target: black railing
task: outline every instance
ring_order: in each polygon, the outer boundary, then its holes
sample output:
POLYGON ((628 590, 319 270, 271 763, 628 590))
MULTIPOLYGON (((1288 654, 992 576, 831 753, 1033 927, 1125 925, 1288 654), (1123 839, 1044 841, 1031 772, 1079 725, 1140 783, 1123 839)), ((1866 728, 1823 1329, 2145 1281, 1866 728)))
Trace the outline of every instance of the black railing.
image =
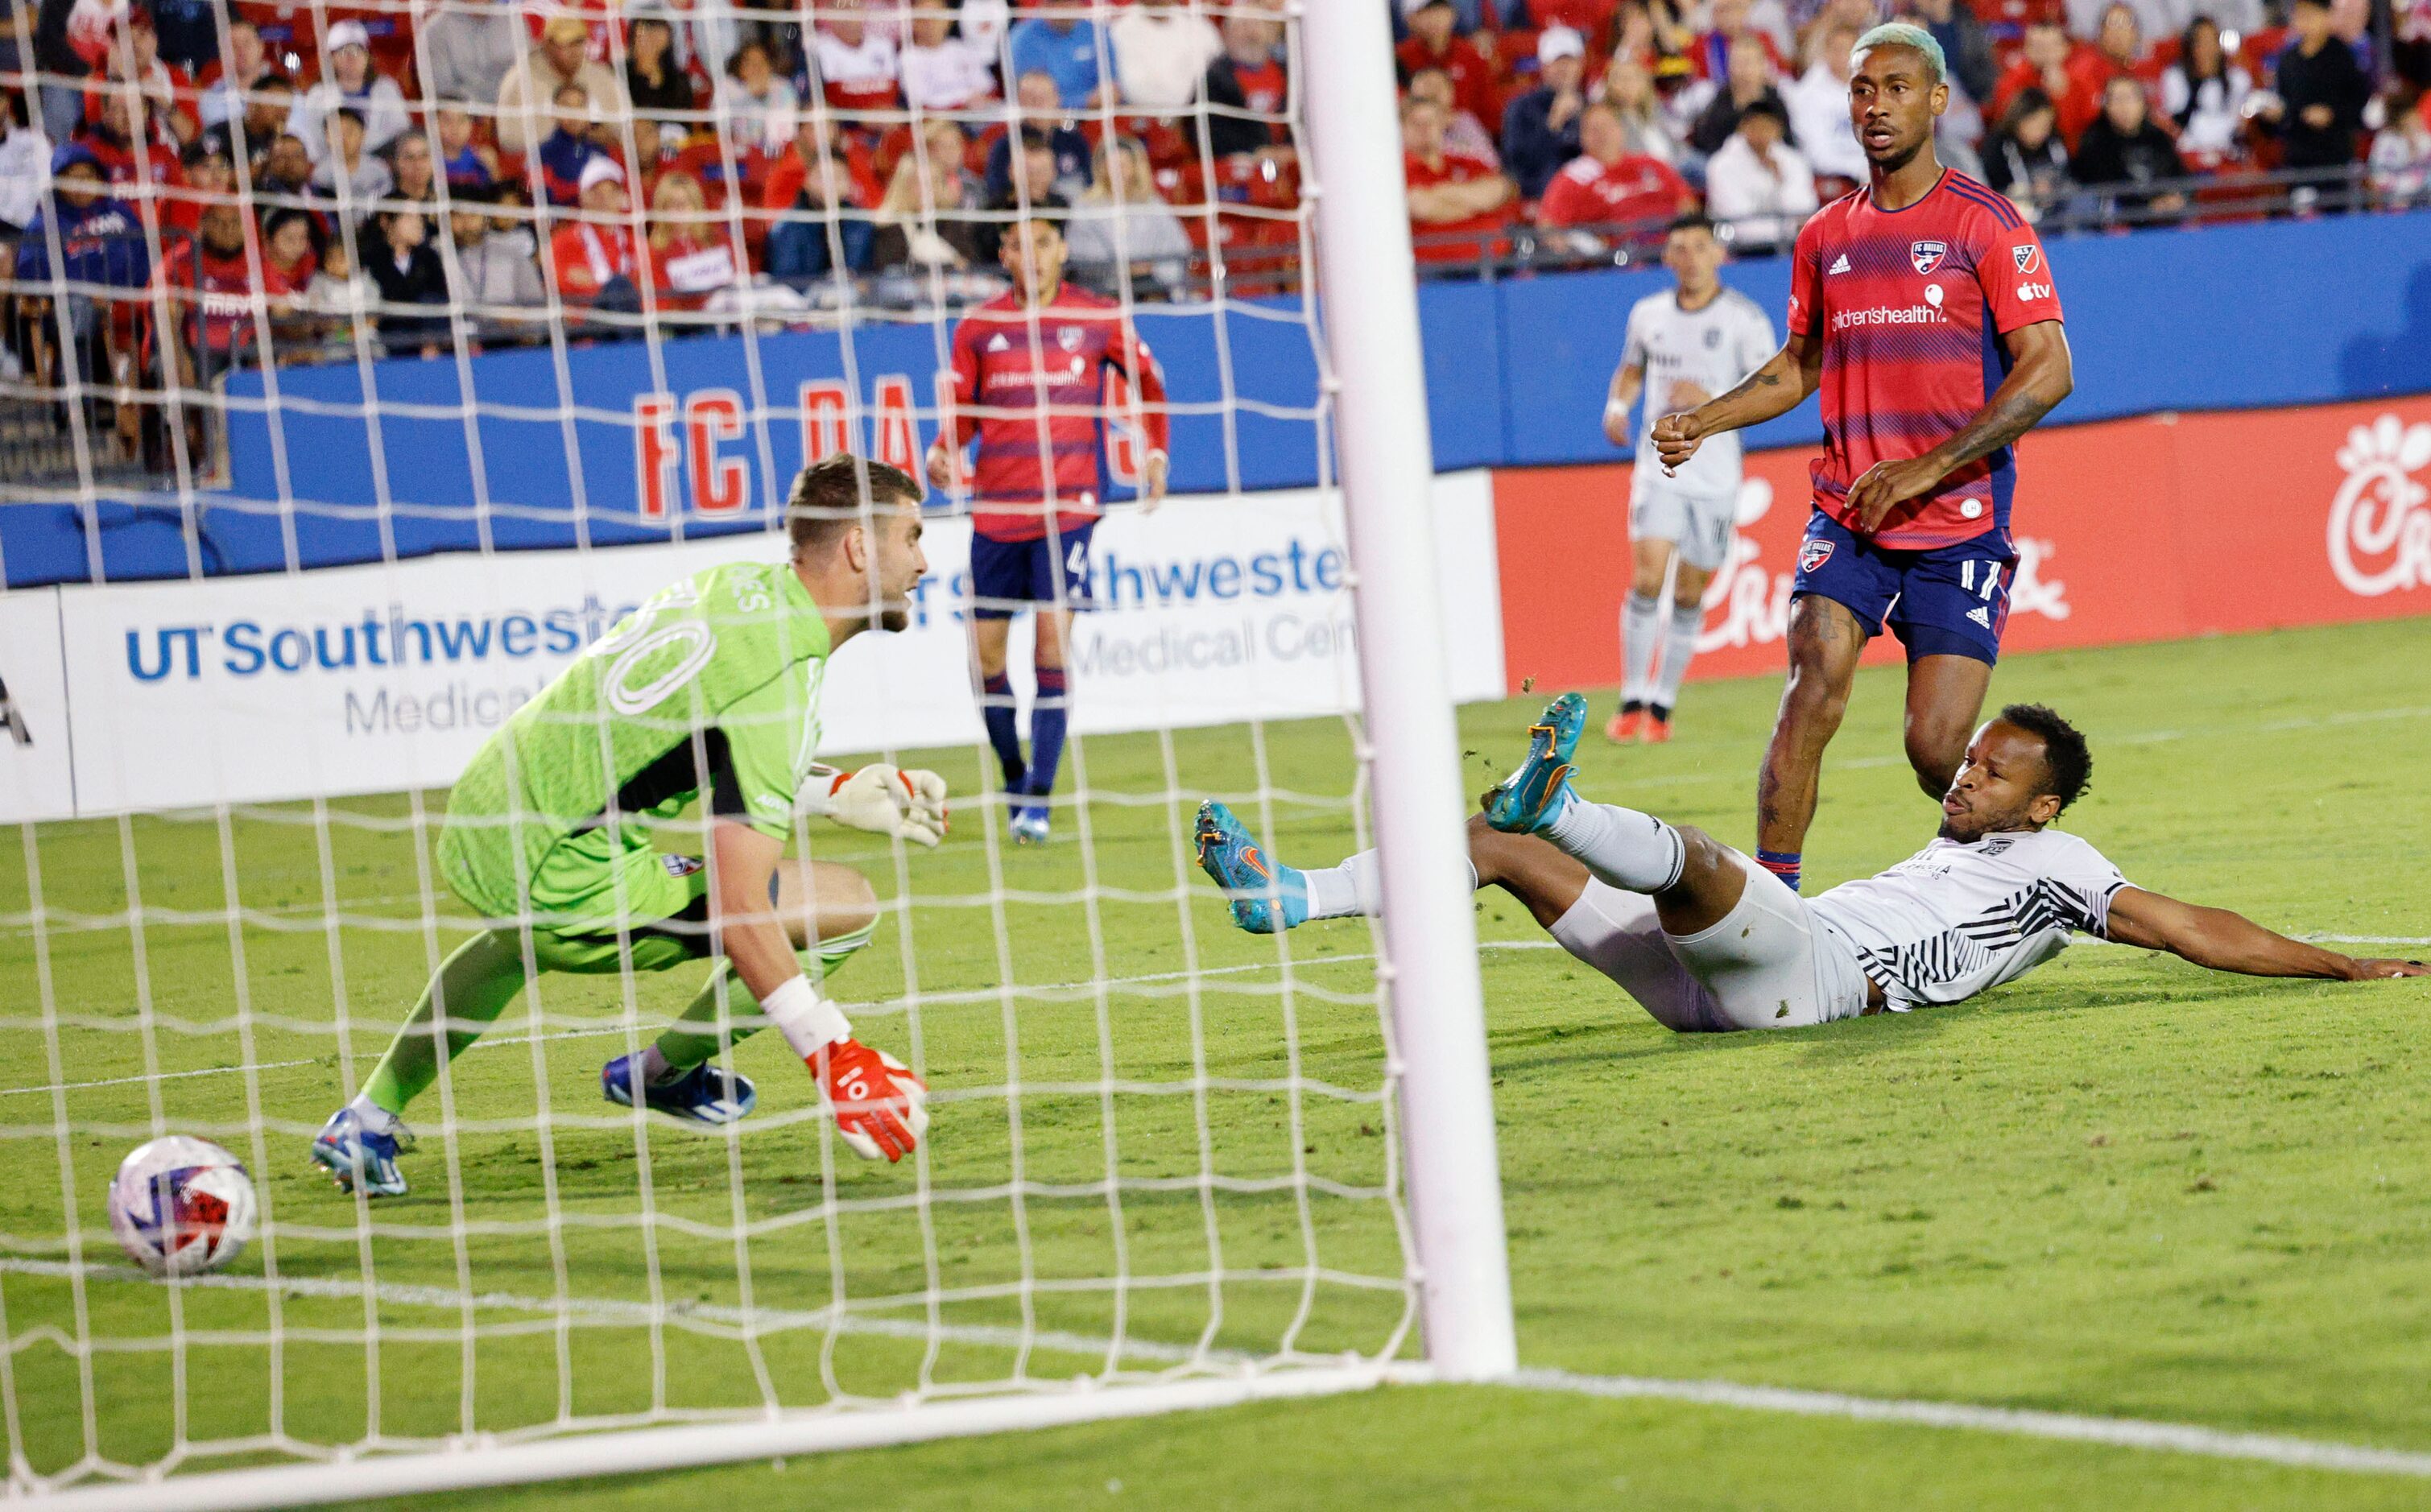
MULTIPOLYGON (((2019 200, 2043 236, 2392 209, 2390 199, 2374 189, 2365 165, 2323 169, 2227 172, 2130 183, 2074 186, 2043 201, 2019 200)), ((1518 223, 1496 229, 1414 233, 1413 242, 1421 278, 1496 278, 1536 272, 1649 266, 1658 262, 1668 217, 1552 228, 1518 223)), ((1717 231, 1740 259, 1787 252, 1798 218, 1788 216, 1777 236, 1750 236, 1726 222, 1717 231)))

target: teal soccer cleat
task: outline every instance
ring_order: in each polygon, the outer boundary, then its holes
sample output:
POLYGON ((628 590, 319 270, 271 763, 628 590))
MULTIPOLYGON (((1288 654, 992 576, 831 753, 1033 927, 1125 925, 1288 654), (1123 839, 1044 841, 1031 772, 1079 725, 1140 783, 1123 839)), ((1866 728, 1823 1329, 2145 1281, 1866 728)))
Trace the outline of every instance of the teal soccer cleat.
POLYGON ((1280 864, 1266 852, 1227 806, 1210 799, 1199 808, 1195 828, 1199 865, 1228 895, 1234 922, 1247 932, 1267 934, 1286 931, 1305 922, 1309 915, 1308 890, 1300 871, 1280 864))
POLYGON ((1560 695, 1548 705, 1539 722, 1531 728, 1530 752, 1522 764, 1486 796, 1484 814, 1490 827, 1503 832, 1541 832, 1551 827, 1572 798, 1568 779, 1573 769, 1572 757, 1587 718, 1587 702, 1576 692, 1560 695))

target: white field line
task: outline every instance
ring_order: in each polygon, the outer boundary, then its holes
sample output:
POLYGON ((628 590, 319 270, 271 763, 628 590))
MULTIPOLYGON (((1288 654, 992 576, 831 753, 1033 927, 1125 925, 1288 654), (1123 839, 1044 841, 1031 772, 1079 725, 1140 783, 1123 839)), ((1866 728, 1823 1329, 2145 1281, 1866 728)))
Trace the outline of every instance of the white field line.
MULTIPOLYGON (((190 1078, 258 1072, 324 1064, 327 1057, 293 1059, 236 1067, 212 1067, 0 1089, 0 1098, 92 1089, 190 1078)), ((1151 984, 1281 968, 1281 962, 1259 962, 1204 968, 1195 972, 1178 970, 1105 979, 1103 985, 1115 987, 1151 984)), ((468 1047, 474 1050, 506 1048, 538 1041, 554 1041, 626 1034, 628 1027, 619 1024, 551 1032, 486 1036, 468 1047)), ((2398 936, 2308 932, 2295 937, 2310 943, 2431 946, 2431 936, 2398 936)), ((1481 940, 1480 950, 1546 950, 1562 949, 1552 939, 1481 940)), ((1293 961, 1294 969, 1373 961, 1374 952, 1352 952, 1293 961)), ((1016 987, 1015 991, 1060 992, 1085 990, 1099 984, 1091 981, 1016 987)), ((2087 936, 2079 943, 2107 947, 2116 943, 2087 936)), ((356 1060, 375 1059, 384 1051, 357 1051, 356 1060)), ((855 1010, 878 1005, 846 1004, 855 1010)))
MULTIPOLYGON (((1728 1408, 1981 1432, 2264 1463, 2302 1469, 2431 1479, 2431 1453, 2152 1420, 1967 1403, 1870 1397, 1807 1389, 1523 1369, 1485 1384, 1609 1399, 1651 1399, 1728 1408)), ((565 1302, 502 1293, 467 1294, 443 1287, 378 1282, 367 1289, 384 1304, 461 1312, 468 1308, 575 1317, 602 1323, 646 1326, 655 1319, 700 1320, 762 1331, 810 1327, 920 1339, 935 1336, 977 1345, 1018 1347, 1022 1344, 1083 1357, 1105 1358, 1115 1341, 1065 1332, 971 1325, 930 1326, 923 1320, 872 1318, 830 1309, 803 1312, 699 1304, 660 1312, 644 1302, 570 1298, 565 1302)), ((360 1301, 366 1289, 360 1281, 210 1275, 183 1281, 185 1286, 360 1301)), ((131 1267, 0 1257, 0 1272, 63 1277, 80 1269, 88 1280, 159 1285, 131 1267)), ((1238 1369, 1252 1359, 1236 1352, 1202 1352, 1149 1340, 1125 1339, 1121 1353, 1147 1361, 1238 1369)), ((1422 1364, 1395 1372, 1415 1383, 1429 1378, 1422 1364)))
POLYGON ((1992 1433, 2267 1463, 2314 1470, 2431 1478, 2431 1453, 2159 1421, 1929 1401, 1870 1398, 1826 1391, 1747 1386, 1728 1382, 1588 1375, 1551 1369, 1521 1369, 1500 1379, 1497 1385, 1607 1398, 1647 1398, 1743 1409, 1992 1433))
MULTIPOLYGON (((771 1308, 746 1309, 713 1303, 679 1304, 662 1309, 629 1300, 568 1298, 564 1302, 501 1292, 464 1293, 445 1287, 382 1282, 367 1287, 359 1280, 329 1277, 281 1277, 210 1274, 162 1284, 132 1266, 0 1256, 0 1272, 60 1279, 80 1273, 88 1281, 106 1281, 360 1302, 367 1290, 381 1302, 394 1306, 517 1312, 565 1317, 597 1324, 646 1327, 654 1321, 700 1322, 760 1334, 813 1329, 927 1340, 932 1336, 951 1342, 1018 1349, 1024 1346, 1103 1359, 1115 1341, 1056 1330, 1023 1331, 1010 1326, 940 1324, 933 1329, 924 1320, 875 1317, 848 1307, 804 1310, 771 1308)), ((1237 1351, 1200 1351, 1164 1342, 1125 1337, 1120 1354, 1164 1365, 1201 1364, 1234 1369, 1251 1359, 1237 1351)))

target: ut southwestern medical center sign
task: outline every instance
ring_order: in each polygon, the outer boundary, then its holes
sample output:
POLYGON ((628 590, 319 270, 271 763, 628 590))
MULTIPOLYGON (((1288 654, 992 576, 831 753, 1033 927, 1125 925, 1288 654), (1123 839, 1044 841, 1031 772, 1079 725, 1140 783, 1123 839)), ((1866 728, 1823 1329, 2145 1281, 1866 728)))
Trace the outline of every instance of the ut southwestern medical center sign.
MULTIPOLYGON (((633 606, 665 584, 718 563, 781 556, 781 539, 756 533, 604 550, 435 555, 394 563, 182 582, 48 589, 0 596, 0 677, 29 740, 0 749, 0 821, 446 786, 483 741, 633 606)), ((1307 490, 1173 499, 1154 514, 1117 512, 1096 533, 1091 587, 1102 609, 1079 618, 1071 647, 1076 728, 1086 733, 1342 714, 1357 705, 1356 637, 1337 496, 1307 490)), ((821 701, 829 753, 914 749, 979 740, 966 643, 968 525, 941 519, 926 532, 930 566, 904 633, 863 635, 837 653, 821 701)), ((1501 697, 1502 662, 1489 481, 1475 473, 1439 479, 1433 501, 1456 697, 1501 697)), ((1015 683, 1027 680, 1027 629, 1015 630, 1015 683)))

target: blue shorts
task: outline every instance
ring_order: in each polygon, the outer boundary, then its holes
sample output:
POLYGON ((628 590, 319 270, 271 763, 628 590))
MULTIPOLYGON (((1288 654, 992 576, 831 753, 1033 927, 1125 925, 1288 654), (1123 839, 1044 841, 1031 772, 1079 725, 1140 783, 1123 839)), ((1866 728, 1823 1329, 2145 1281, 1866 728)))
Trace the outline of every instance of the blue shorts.
POLYGON ((1089 520, 1030 541, 998 541, 974 533, 970 547, 972 614, 977 619, 1008 619, 1029 608, 1063 606, 1078 611, 1096 607, 1090 596, 1090 542, 1098 521, 1089 520))
POLYGON ((1801 545, 1793 593, 1819 596, 1841 604, 1856 615, 1869 638, 1881 633, 1886 620, 1903 644, 1910 663, 1928 655, 1955 654, 1996 664, 2018 558, 2006 529, 1999 528, 1969 540, 1935 549, 1904 550, 1875 546, 1818 510, 1812 516, 1801 545))

